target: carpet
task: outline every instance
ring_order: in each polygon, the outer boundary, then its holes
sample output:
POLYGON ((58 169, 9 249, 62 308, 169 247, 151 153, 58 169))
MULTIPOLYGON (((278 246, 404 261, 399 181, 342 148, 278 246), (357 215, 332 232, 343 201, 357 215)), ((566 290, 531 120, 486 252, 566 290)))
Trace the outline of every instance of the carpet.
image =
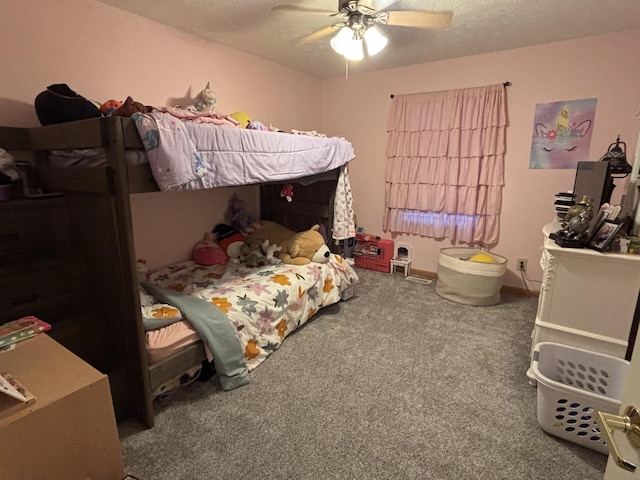
POLYGON ((126 472, 142 480, 181 479, 234 479, 254 477, 265 479, 602 479, 607 456, 544 433, 536 421, 536 388, 526 378, 538 298, 503 294, 499 305, 477 307, 457 304, 436 295, 435 284, 408 282, 402 273, 388 274, 357 268, 361 279, 351 300, 323 308, 314 319, 293 334, 264 363, 250 373, 250 384, 224 393, 214 381, 196 382, 162 402, 156 401, 156 427, 148 430, 132 419, 118 425, 126 472))

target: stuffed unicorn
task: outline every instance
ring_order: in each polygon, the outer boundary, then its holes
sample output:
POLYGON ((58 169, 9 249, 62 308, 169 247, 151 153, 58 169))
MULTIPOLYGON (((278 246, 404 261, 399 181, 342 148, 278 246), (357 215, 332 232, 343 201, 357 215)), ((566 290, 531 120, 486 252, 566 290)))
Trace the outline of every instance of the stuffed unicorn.
POLYGON ((208 82, 205 88, 196 95, 193 105, 196 111, 200 112, 211 113, 215 113, 217 99, 216 95, 214 91, 210 89, 210 83, 208 82))

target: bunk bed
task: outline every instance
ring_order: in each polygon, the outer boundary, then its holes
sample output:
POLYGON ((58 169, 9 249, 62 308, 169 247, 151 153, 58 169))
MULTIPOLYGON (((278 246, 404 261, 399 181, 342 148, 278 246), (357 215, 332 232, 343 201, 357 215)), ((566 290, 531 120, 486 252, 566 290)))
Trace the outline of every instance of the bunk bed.
MULTIPOLYGON (((47 311, 47 305, 27 302, 0 313, 0 321, 7 321, 26 311, 55 320, 51 332, 55 339, 56 319, 64 326, 66 318, 72 316, 76 321, 58 331, 85 332, 67 343, 89 362, 109 376, 116 415, 119 421, 133 416, 149 427, 153 426, 153 396, 186 372, 193 372, 209 355, 202 341, 190 341, 183 349, 150 365, 147 358, 145 331, 141 316, 141 306, 129 194, 159 191, 158 183, 147 160, 139 161, 144 156, 145 146, 132 118, 112 116, 33 128, 0 127, 0 148, 32 157, 29 177, 37 176, 37 183, 44 192, 59 192, 64 196, 55 200, 58 211, 63 200, 66 207, 64 223, 69 231, 59 250, 73 250, 73 256, 84 264, 81 276, 70 275, 69 282, 88 282, 91 299, 86 300, 86 287, 82 291, 83 301, 78 303, 71 298, 65 308, 57 308, 56 312, 47 311), (92 151, 89 160, 67 162, 58 158, 71 151, 92 151)), ((326 171, 306 175, 302 172, 277 172, 277 181, 269 181, 269 177, 238 180, 235 185, 260 184, 261 219, 277 221, 297 231, 320 222, 329 246, 336 252, 339 244, 332 241, 335 194, 351 157, 337 164, 328 162, 326 171), (293 183, 296 190, 296 202, 282 201, 281 190, 284 183, 293 183)), ((200 188, 190 183, 185 189, 200 188)), ((260 134, 282 135, 269 132, 254 132, 260 134)), ((37 203, 41 200, 24 200, 37 203)))

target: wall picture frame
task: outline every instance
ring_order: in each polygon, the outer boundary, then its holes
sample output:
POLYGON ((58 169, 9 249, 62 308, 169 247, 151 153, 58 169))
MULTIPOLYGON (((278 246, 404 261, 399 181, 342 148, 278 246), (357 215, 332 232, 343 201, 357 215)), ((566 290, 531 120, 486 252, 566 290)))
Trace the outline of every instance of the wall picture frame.
POLYGON ((587 242, 587 247, 603 253, 613 240, 623 224, 618 219, 609 219, 605 218, 597 225, 592 236, 587 242))

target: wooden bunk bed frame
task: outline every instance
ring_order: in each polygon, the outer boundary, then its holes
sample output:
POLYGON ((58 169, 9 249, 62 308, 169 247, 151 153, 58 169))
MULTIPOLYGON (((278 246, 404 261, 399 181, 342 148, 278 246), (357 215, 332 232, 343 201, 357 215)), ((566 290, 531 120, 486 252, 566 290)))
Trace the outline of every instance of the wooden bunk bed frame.
MULTIPOLYGON (((127 149, 143 150, 143 146, 131 118, 113 116, 32 128, 0 127, 0 147, 11 152, 31 152, 39 184, 45 192, 63 192, 67 207, 74 245, 85 262, 90 280, 92 309, 81 317, 86 330, 107 331, 106 348, 95 348, 105 352, 101 358, 84 358, 109 376, 115 412, 118 422, 133 416, 150 429, 154 424, 153 399, 151 392, 168 380, 175 378, 206 358, 202 341, 194 344, 158 363, 148 367, 145 350, 145 334, 141 317, 130 198, 130 193, 159 192, 148 165, 128 165, 124 154, 127 149), (55 150, 85 149, 105 148, 106 164, 101 166, 56 167, 49 165, 48 152, 55 150)), ((287 202, 280 198, 280 184, 260 184, 261 218, 285 223, 292 217, 303 216, 325 220, 329 239, 333 220, 333 204, 339 168, 329 172, 291 181, 297 189, 304 189, 310 184, 322 186, 323 193, 307 195, 308 201, 287 202)), ((0 322, 12 320, 10 312, 0 312, 0 322)), ((47 310, 31 312, 47 320, 47 310)), ((338 247, 329 241, 334 252, 338 247)), ((56 324, 51 331, 55 339, 56 324)))

